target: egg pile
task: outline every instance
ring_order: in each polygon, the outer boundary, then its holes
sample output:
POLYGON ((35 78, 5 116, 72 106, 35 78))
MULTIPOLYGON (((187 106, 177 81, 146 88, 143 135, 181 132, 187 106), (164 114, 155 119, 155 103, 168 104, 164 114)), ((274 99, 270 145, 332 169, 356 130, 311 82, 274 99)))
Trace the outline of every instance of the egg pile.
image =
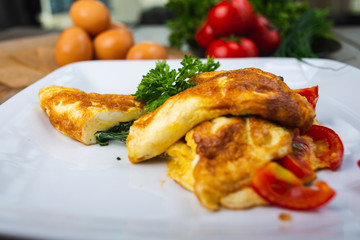
POLYGON ((56 61, 60 66, 79 61, 83 61, 95 59, 100 60, 123 59, 167 59, 167 53, 164 47, 154 42, 144 42, 135 44, 132 32, 127 26, 121 23, 112 22, 110 12, 106 6, 101 2, 96 0, 78 0, 71 5, 69 13, 74 26, 64 29, 60 35, 56 45, 56 61))

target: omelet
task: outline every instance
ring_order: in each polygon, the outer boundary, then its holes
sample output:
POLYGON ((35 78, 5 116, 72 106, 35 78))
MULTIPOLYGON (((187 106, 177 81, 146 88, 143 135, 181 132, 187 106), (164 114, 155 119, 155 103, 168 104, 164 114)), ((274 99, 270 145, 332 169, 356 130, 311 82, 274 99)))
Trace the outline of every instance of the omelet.
POLYGON ((194 192, 202 205, 210 210, 218 210, 221 205, 230 208, 235 209, 247 208, 260 205, 265 205, 268 203, 260 197, 250 188, 251 178, 256 169, 275 159, 279 159, 290 153, 292 149, 293 130, 276 124, 258 117, 219 117, 212 120, 203 122, 191 130, 187 133, 184 140, 181 140, 170 146, 166 152, 169 158, 167 162, 168 170, 168 176, 172 178, 182 186, 187 189, 194 192))
POLYGON ((55 86, 50 86, 39 90, 40 107, 45 111, 48 116, 50 121, 55 128, 64 134, 83 143, 88 145, 96 143, 95 132, 106 130, 122 122, 128 122, 137 119, 147 112, 143 104, 135 100, 133 96, 129 95, 104 94, 92 93, 86 93, 78 89, 55 86))
POLYGON ((223 71, 213 74, 207 74, 203 77, 192 78, 199 85, 197 85, 171 97, 161 106, 154 111, 143 116, 136 120, 130 129, 129 135, 127 139, 128 158, 133 163, 137 163, 145 160, 150 159, 163 153, 173 144, 183 137, 191 129, 202 122, 226 115, 243 116, 254 115, 278 123, 283 126, 293 128, 305 129, 310 128, 315 117, 315 112, 311 105, 302 97, 293 91, 276 75, 254 68, 248 68, 231 71, 223 71))

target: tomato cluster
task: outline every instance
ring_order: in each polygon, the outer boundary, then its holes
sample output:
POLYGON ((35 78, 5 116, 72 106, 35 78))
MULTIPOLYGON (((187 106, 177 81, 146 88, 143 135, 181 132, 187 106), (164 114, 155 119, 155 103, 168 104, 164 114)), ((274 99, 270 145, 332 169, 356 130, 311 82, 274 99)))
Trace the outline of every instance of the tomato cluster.
POLYGON ((195 39, 199 45, 206 50, 206 55, 211 57, 222 58, 247 57, 268 56, 274 53, 280 44, 281 42, 281 35, 274 29, 272 29, 270 22, 263 16, 259 14, 255 14, 251 3, 247 0, 232 0, 228 1, 224 0, 217 3, 214 7, 209 10, 207 18, 203 25, 196 31, 195 39))

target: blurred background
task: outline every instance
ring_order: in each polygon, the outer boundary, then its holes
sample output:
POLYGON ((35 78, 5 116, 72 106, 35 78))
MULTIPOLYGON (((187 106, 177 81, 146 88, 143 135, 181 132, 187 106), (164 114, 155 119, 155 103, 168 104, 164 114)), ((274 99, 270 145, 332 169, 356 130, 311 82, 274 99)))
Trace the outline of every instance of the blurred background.
MULTIPOLYGON (((12 38, 22 34, 27 35, 32 33, 36 33, 36 29, 51 31, 62 29, 71 25, 71 21, 69 17, 68 12, 73 0, 0 0, 0 27, 1 35, 0 40, 12 38), (34 28, 28 29, 21 33, 17 32, 14 36, 11 31, 5 31, 11 28, 25 26, 34 28)), ((164 24, 167 19, 171 18, 171 14, 164 6, 168 0, 102 0, 111 11, 113 20, 122 22, 130 26, 150 24, 164 24)), ((335 25, 356 25, 360 24, 360 0, 310 0, 310 5, 314 8, 320 7, 321 8, 325 7, 329 9, 329 18, 333 21, 335 25)))
MULTIPOLYGON (((0 104, 21 90, 59 67, 55 54, 55 46, 62 31, 73 24, 68 11, 75 0, 0 0, 0 104)), ((293 36, 289 32, 295 32, 298 38, 285 41, 291 45, 283 48, 298 51, 300 53, 294 57, 308 57, 299 47, 311 43, 311 50, 317 54, 309 57, 325 57, 346 63, 360 68, 360 0, 251 0, 252 4, 256 2, 258 7, 277 5, 276 9, 270 13, 274 13, 271 20, 278 21, 274 26, 284 30, 284 36, 293 36), (307 15, 307 21, 312 16, 306 13, 325 10, 324 7, 328 10, 324 16, 308 22, 307 27, 301 29, 293 27, 300 16, 307 15), (306 10, 303 9, 301 15, 296 15, 291 9, 301 5, 306 5, 306 10), (318 38, 316 30, 321 30, 321 37, 330 35, 335 38, 318 38), (314 32, 314 36, 304 39, 309 32, 314 32), (293 22, 288 20, 292 18, 293 22)), ((190 53, 200 57, 205 57, 205 49, 200 47, 195 41, 195 31, 203 24, 201 15, 207 14, 207 8, 220 0, 101 0, 110 11, 111 21, 125 24, 129 28, 135 44, 145 41, 152 41, 164 47, 169 58, 182 58, 186 54, 190 53)), ((274 56, 289 57, 286 54, 274 56)), ((272 31, 271 27, 266 31, 272 31)), ((150 49, 143 49, 145 52, 150 49)))

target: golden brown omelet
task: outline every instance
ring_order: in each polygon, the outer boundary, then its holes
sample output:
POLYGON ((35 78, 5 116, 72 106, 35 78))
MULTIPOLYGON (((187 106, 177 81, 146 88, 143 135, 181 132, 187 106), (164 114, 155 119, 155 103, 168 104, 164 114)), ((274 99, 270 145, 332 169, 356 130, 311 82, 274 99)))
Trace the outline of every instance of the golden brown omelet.
POLYGON ((96 143, 95 133, 98 131, 106 130, 116 125, 120 122, 127 122, 138 118, 145 113, 144 105, 139 102, 134 100, 132 95, 101 94, 93 93, 86 93, 77 89, 57 86, 51 86, 41 89, 39 93, 40 106, 47 114, 51 123, 61 132, 68 136, 73 138, 85 144, 92 144, 96 143))
POLYGON ((210 121, 206 121, 200 124, 186 134, 185 139, 177 142, 168 149, 167 153, 170 157, 168 164, 168 175, 185 188, 195 193, 202 205, 211 210, 217 210, 220 204, 229 208, 247 208, 256 205, 263 205, 267 202, 263 200, 254 192, 247 188, 250 184, 252 175, 257 168, 266 164, 272 160, 283 157, 292 151, 292 145, 293 131, 263 119, 256 117, 219 117, 210 121))
POLYGON ((302 97, 291 90, 279 77, 256 68, 250 68, 231 71, 224 71, 213 74, 208 74, 209 79, 205 77, 200 77, 195 81, 199 84, 192 88, 186 90, 170 98, 161 106, 154 111, 141 117, 134 123, 130 129, 130 133, 127 139, 127 148, 129 152, 129 160, 134 163, 140 162, 156 156, 166 151, 168 147, 173 144, 181 138, 191 129, 201 122, 221 116, 230 114, 237 116, 256 115, 268 120, 275 121, 283 126, 303 129, 307 129, 311 126, 315 116, 314 108, 302 97))

